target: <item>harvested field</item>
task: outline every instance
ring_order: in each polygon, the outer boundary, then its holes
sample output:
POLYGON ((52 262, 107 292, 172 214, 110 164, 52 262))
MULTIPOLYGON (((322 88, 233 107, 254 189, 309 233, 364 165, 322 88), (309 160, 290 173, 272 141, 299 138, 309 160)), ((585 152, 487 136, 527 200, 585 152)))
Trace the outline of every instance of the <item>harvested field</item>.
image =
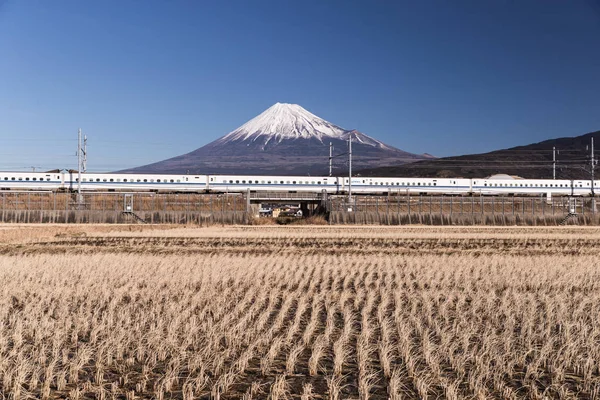
POLYGON ((208 228, 137 226, 84 226, 8 225, 0 228, 0 394, 10 398, 153 399, 378 399, 549 398, 592 399, 600 397, 600 261, 600 228, 375 227, 246 227, 208 228))

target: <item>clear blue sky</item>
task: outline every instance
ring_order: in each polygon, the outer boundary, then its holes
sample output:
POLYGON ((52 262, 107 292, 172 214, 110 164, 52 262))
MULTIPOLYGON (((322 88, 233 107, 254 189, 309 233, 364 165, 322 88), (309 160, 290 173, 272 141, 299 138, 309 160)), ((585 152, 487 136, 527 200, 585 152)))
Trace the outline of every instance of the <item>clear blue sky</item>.
POLYGON ((46 168, 76 168, 76 132, 80 126, 89 137, 89 170, 98 171, 137 166, 191 151, 225 134, 277 102, 297 103, 328 121, 349 129, 353 128, 407 151, 445 156, 487 151, 564 136, 573 136, 600 129, 600 4, 597 0, 431 1, 283 1, 160 1, 0 0, 0 169, 23 170, 31 166, 46 168))

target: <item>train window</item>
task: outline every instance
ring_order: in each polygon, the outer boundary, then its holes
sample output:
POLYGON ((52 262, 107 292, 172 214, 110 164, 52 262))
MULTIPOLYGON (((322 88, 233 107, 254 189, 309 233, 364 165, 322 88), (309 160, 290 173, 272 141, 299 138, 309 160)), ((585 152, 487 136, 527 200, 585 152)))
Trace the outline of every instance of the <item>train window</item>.
POLYGON ((128 181, 126 177, 125 179, 124 177, 123 182, 127 182, 128 181))
POLYGON ((294 181, 293 180, 293 184, 296 184, 298 182, 294 181))
POLYGON ((49 181, 52 179, 48 178, 45 180, 49 181))
POLYGON ((438 184, 435 182, 434 181, 433 186, 436 186, 438 184))
POLYGON ((242 180, 242 183, 245 184, 247 182, 244 180, 242 180))
POLYGON ((113 180, 111 177, 110 182, 114 182, 114 178, 113 180))
POLYGON ((259 184, 259 181, 257 180, 256 179, 255 184, 259 184))
POLYGON ((268 184, 271 184, 271 181, 268 181, 268 184))
POLYGON ((280 181, 280 184, 284 184, 284 181, 280 181))
POLYGON ((157 183, 161 182, 161 179, 157 179, 157 183))
POLYGON ((172 183, 175 181, 172 179, 169 181, 172 183))
POLYGON ((180 180, 179 178, 177 181, 178 183, 182 181, 180 180))
MULTIPOLYGON (((75 178, 75 182, 79 182, 79 179, 77 178, 75 178)), ((34 179, 35 179, 35 178, 34 177, 34 179)))
POLYGON ((96 182, 100 182, 100 178, 98 178, 97 177, 96 182))
POLYGON ((28 181, 29 181, 29 177, 26 177, 25 180, 28 181))
POLYGON ((34 177, 32 180, 35 181, 38 179, 34 177))
POLYGON ((236 180, 235 183, 238 184, 239 184, 239 180, 236 180))
POLYGON ((18 180, 21 181, 22 181, 22 177, 19 177, 18 180))
POLYGON ((291 181, 286 181, 287 184, 291 183, 289 182, 291 181))
POLYGON ((143 179, 143 182, 148 182, 148 180, 147 179, 143 179))
POLYGON ((487 183, 484 183, 484 186, 487 186, 487 183))
MULTIPOLYGON (((264 184, 266 182, 263 180, 262 179, 261 184, 264 184)), ((258 182, 258 181, 257 180, 257 182, 258 182)))

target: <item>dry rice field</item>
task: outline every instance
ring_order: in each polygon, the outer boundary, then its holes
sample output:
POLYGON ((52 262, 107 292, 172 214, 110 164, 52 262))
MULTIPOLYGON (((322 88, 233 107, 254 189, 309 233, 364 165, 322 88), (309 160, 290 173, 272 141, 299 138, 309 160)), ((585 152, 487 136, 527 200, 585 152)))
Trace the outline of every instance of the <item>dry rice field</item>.
POLYGON ((21 399, 553 399, 600 399, 600 228, 382 227, 277 226, 200 228, 171 226, 0 225, 0 398, 21 399))

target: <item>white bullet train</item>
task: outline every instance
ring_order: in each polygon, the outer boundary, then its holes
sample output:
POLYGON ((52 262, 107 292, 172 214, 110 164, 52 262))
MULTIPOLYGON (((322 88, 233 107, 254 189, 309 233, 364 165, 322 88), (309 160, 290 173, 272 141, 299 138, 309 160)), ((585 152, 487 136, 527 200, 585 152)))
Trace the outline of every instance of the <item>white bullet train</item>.
MULTIPOLYGON (((350 185, 348 177, 217 175, 122 174, 108 173, 81 173, 81 190, 110 192, 125 191, 234 193, 252 191, 295 192, 320 192, 325 191, 330 194, 346 194, 351 189, 353 194, 420 194, 511 195, 588 196, 592 194, 592 180, 496 179, 429 178, 353 177, 350 185)), ((0 191, 19 190, 52 191, 77 191, 79 186, 78 172, 0 172, 0 191)), ((594 181, 594 193, 600 188, 600 181, 594 181)))

